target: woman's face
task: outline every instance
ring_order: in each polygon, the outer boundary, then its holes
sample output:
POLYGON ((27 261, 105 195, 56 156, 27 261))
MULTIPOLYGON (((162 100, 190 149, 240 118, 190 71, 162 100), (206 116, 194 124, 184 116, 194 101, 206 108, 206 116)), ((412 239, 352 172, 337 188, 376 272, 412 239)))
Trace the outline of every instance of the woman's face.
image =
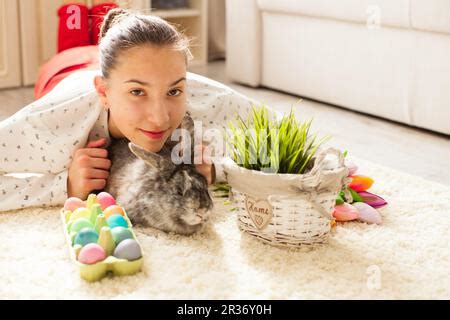
POLYGON ((108 122, 110 134, 115 138, 126 138, 149 151, 159 152, 174 130, 179 127, 186 112, 186 64, 184 54, 166 47, 155 47, 149 45, 128 50, 119 54, 116 65, 110 72, 110 78, 95 77, 95 85, 101 101, 105 107, 109 108, 109 118, 108 122))

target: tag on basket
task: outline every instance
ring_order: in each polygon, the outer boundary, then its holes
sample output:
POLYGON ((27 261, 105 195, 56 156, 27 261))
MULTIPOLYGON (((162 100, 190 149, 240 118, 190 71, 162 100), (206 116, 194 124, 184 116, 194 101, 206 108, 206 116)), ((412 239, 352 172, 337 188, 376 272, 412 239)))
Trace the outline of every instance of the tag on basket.
POLYGON ((271 220, 273 215, 273 209, 271 205, 268 201, 259 199, 259 201, 249 196, 245 196, 245 203, 246 209, 253 222, 258 229, 264 229, 268 224, 271 220))

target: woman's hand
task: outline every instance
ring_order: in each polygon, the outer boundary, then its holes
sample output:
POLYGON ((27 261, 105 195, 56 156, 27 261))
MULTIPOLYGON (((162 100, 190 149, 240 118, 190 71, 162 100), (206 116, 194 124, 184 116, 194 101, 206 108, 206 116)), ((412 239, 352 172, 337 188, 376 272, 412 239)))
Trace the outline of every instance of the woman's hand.
POLYGON ((204 145, 200 145, 195 147, 195 154, 198 155, 194 160, 194 163, 198 172, 202 174, 206 179, 209 185, 213 183, 214 183, 215 177, 215 169, 210 157, 206 152, 206 148, 204 145), (199 149, 200 147, 201 151, 199 149))
POLYGON ((106 139, 104 138, 99 140, 89 142, 86 148, 80 149, 76 151, 68 172, 68 176, 67 187, 68 197, 77 197, 84 201, 93 190, 101 190, 106 186, 106 182, 109 175, 109 170, 111 166, 111 162, 108 158, 108 150, 100 148, 106 144, 106 139))

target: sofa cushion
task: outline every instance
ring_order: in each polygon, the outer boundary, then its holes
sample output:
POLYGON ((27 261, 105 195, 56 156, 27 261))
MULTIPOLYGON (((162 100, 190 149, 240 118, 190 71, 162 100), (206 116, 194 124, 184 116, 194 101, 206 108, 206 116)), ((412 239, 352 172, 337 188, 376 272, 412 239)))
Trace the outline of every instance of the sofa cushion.
MULTIPOLYGON (((410 28, 410 19, 409 12, 410 0, 310 0, 258 0, 258 5, 260 10, 274 12, 301 15, 315 17, 322 17, 365 24, 378 18, 376 16, 379 11, 379 19, 382 26, 392 26, 397 27, 410 28)), ((429 1, 417 0, 417 2, 425 2, 424 7, 428 5, 429 1)), ((440 0, 442 2, 449 0, 440 0)))
POLYGON ((412 27, 419 30, 446 33, 450 33, 450 0, 411 0, 411 21, 412 27))
POLYGON ((316 100, 336 105, 402 122, 410 123, 408 108, 408 78, 410 74, 410 58, 403 52, 410 52, 411 33, 398 28, 383 28, 374 32, 361 25, 340 22, 333 19, 318 19, 300 15, 292 15, 264 12, 262 17, 264 26, 262 40, 262 85, 316 100), (282 33, 283 37, 278 36, 282 33))

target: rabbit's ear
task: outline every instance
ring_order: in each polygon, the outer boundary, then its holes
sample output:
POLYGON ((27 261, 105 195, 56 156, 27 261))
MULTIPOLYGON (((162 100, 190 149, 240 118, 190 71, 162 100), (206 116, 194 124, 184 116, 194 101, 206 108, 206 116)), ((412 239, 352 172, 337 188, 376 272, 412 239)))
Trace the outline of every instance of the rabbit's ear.
POLYGON ((186 171, 183 171, 184 180, 183 189, 183 197, 186 193, 186 192, 192 188, 192 180, 193 180, 186 171))
POLYGON ((157 169, 159 169, 162 167, 164 160, 162 156, 156 153, 152 152, 150 152, 139 146, 131 142, 129 142, 128 146, 132 153, 144 161, 151 166, 157 169))

